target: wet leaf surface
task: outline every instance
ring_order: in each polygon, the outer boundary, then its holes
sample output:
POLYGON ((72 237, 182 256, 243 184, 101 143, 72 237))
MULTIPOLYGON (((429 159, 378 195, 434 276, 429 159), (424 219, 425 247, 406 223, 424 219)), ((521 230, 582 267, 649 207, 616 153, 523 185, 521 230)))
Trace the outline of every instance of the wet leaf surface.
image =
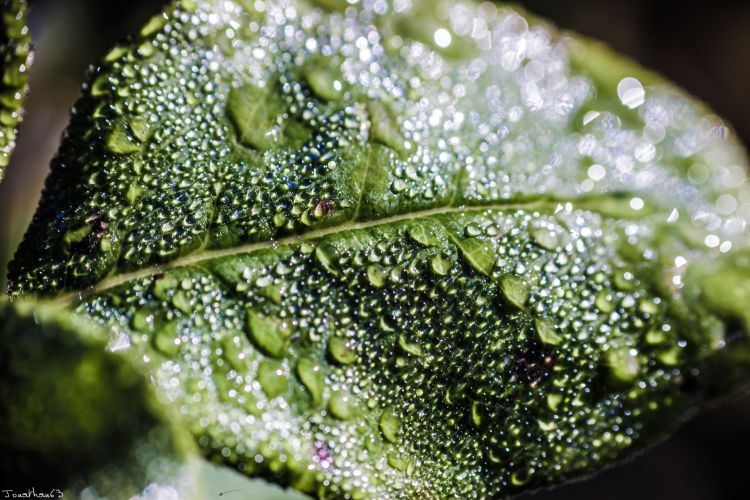
POLYGON ((174 408, 206 457, 313 495, 365 497, 472 497, 503 496, 589 474, 657 440, 702 401, 736 390, 746 379, 750 256, 745 226, 750 210, 744 154, 721 121, 677 89, 586 40, 572 40, 546 24, 508 9, 458 2, 406 4, 207 1, 177 2, 98 66, 75 109, 37 214, 10 270, 10 295, 48 297, 102 328, 111 343, 141 359, 161 398, 174 408))

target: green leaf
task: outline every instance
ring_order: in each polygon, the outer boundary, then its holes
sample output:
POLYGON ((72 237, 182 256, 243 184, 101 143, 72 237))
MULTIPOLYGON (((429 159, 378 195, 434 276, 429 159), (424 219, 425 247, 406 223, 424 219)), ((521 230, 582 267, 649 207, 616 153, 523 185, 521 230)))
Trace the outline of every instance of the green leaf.
POLYGON ((263 151, 270 149, 274 146, 274 130, 277 121, 283 112, 282 103, 280 97, 273 88, 259 89, 250 83, 241 87, 231 89, 227 101, 227 112, 230 119, 235 126, 239 142, 248 147, 263 151))
POLYGON ((499 280, 500 287, 506 299, 512 304, 520 309, 524 309, 530 293, 530 288, 527 282, 522 278, 511 275, 506 275, 499 280))
POLYGON ((588 56, 589 41, 571 43, 552 28, 508 10, 467 3, 414 1, 397 13, 356 2, 194 0, 175 4, 149 23, 133 42, 114 49, 98 68, 76 108, 35 218, 10 270, 12 296, 46 296, 127 341, 132 356, 143 361, 159 395, 177 409, 205 457, 320 497, 502 497, 590 474, 656 441, 699 403, 745 386, 750 365, 746 303, 748 284, 748 187, 744 152, 709 111, 657 77, 620 61, 600 47, 588 56))
POLYGON ((557 345, 561 343, 563 339, 555 331, 555 326, 548 321, 543 319, 535 319, 534 325, 537 335, 542 343, 548 345, 557 345))
POLYGON ((11 154, 14 148, 18 126, 22 118, 22 106, 27 93, 29 68, 32 60, 31 51, 31 37, 26 22, 26 0, 2 0, 0 7, 0 13, 2 20, 0 27, 0 69, 2 76, 0 83, 0 180, 2 180, 5 168, 9 164, 11 154))
POLYGON ((0 444, 4 475, 15 485, 42 488, 71 488, 70 492, 77 495, 83 487, 92 487, 101 494, 125 497, 140 493, 151 481, 188 495, 193 490, 184 488, 182 475, 189 471, 185 458, 194 450, 189 435, 157 398, 152 387, 130 355, 108 351, 102 333, 89 321, 53 306, 27 303, 12 305, 0 299, 0 361, 3 367, 0 389, 4 404, 0 426, 0 444))

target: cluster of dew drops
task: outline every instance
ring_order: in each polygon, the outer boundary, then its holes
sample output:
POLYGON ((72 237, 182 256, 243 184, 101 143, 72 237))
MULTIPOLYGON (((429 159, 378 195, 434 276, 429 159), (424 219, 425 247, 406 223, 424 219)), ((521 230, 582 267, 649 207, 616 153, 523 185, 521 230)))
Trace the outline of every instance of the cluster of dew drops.
MULTIPOLYGON (((322 471, 324 484, 337 491, 398 496, 398 490, 493 493, 566 476, 565 464, 576 463, 585 471, 618 457, 638 439, 640 419, 670 402, 654 403, 650 395, 669 393, 680 374, 677 368, 684 343, 660 317, 660 300, 639 292, 636 277, 615 267, 611 243, 617 230, 637 239, 651 236, 645 225, 623 222, 604 230, 600 218, 562 203, 556 219, 534 214, 480 214, 449 229, 460 249, 444 240, 438 252, 401 224, 385 227, 365 251, 354 237, 336 242, 336 251, 323 250, 324 242, 290 246, 287 253, 230 258, 148 279, 93 299, 83 306, 89 314, 115 326, 115 349, 150 343, 159 355, 143 354, 159 364, 157 376, 200 435, 200 444, 249 472, 302 463, 304 469, 322 471), (598 365, 604 358, 616 378, 630 390, 593 395, 598 365), (353 364, 338 350, 337 337, 358 342, 358 352, 371 356, 353 364), (465 376, 466 387, 424 363, 443 362, 446 373, 465 376), (277 332, 288 330, 293 349, 279 353, 277 332), (506 376, 507 388, 486 377, 493 369, 506 376), (314 404, 298 404, 298 393, 306 394, 314 404), (489 272, 480 273, 487 254, 492 260, 489 272), (642 343, 652 346, 650 352, 639 352, 642 343), (351 403, 362 418, 351 418, 351 403)), ((191 208, 180 245, 188 246, 206 230, 217 189, 211 168, 189 185, 179 186, 195 163, 228 163, 221 138, 231 130, 221 118, 228 85, 213 78, 226 62, 234 73, 269 74, 285 52, 333 52, 342 59, 342 78, 374 98, 389 97, 398 113, 398 141, 385 134, 384 142, 407 153, 390 173, 387 197, 410 198, 416 208, 432 206, 436 198, 456 204, 546 194, 566 198, 624 190, 633 193, 627 204, 636 213, 655 203, 668 223, 684 217, 706 231, 706 249, 726 253, 741 239, 750 207, 740 153, 725 141, 726 129, 717 119, 704 116, 674 90, 648 88, 631 76, 620 81, 611 104, 582 113, 582 108, 597 95, 594 81, 571 73, 566 42, 513 12, 489 4, 439 3, 444 21, 424 39, 415 41, 397 33, 384 40, 375 21, 384 14, 409 15, 410 1, 362 0, 362 7, 332 14, 295 7, 295 3, 254 1, 251 7, 264 18, 239 27, 235 2, 202 2, 197 11, 177 14, 189 39, 219 31, 228 54, 215 47, 202 62, 183 57, 189 67, 198 67, 211 100, 203 103, 206 122, 177 141, 170 161, 179 160, 181 147, 194 143, 204 156, 183 159, 184 174, 171 180, 191 208), (460 64, 451 62, 445 51, 468 38, 479 50, 460 64), (637 128, 619 116, 620 111, 638 117, 637 128), (238 35, 245 30, 255 34, 249 45, 238 35), (689 163, 685 174, 669 165, 689 163), (310 35, 323 22, 325 35, 310 35), (400 55, 391 65, 388 49, 400 55), (454 193, 447 186, 456 177, 454 193)), ((169 256, 175 245, 153 245, 164 236, 164 219, 146 213, 127 238, 134 257, 157 248, 169 256)), ((180 132, 160 124, 162 135, 180 132)), ((185 101, 184 114, 197 107, 185 101)))
MULTIPOLYGON (((361 5, 332 13, 287 1, 259 2, 191 2, 146 28, 133 51, 116 48, 89 90, 93 96, 108 95, 93 112, 103 129, 105 152, 93 151, 101 160, 80 167, 91 176, 67 206, 55 206, 46 226, 56 236, 62 219, 71 240, 64 265, 55 258, 59 237, 43 241, 22 271, 46 276, 45 291, 102 277, 113 268, 132 269, 169 260, 208 246, 222 247, 310 230, 332 211, 343 217, 383 213, 390 209, 417 211, 437 206, 494 203, 539 196, 567 199, 625 192, 632 212, 658 212, 658 222, 688 224, 704 232, 701 250, 720 255, 745 242, 750 203, 741 150, 727 138, 728 128, 677 91, 660 84, 646 87, 635 77, 624 77, 614 89, 597 88, 597 82, 571 70, 572 42, 542 25, 531 25, 518 13, 489 4, 437 3, 421 24, 418 1, 362 0, 361 5), (292 80, 284 117, 297 108, 300 120, 316 126, 312 139, 293 152, 259 151, 260 167, 239 158, 229 139, 237 133, 226 119, 230 90, 248 82, 263 88, 292 67, 323 57, 339 65, 341 79, 330 82, 334 93, 346 87, 372 103, 388 102, 387 123, 375 131, 372 106, 365 112, 353 104, 337 115, 316 106, 312 95, 292 80), (368 199, 362 185, 347 185, 341 174, 345 150, 368 134, 389 146, 387 188, 368 199), (382 28, 383 16, 401 19, 394 27, 382 28)), ((61 154, 59 172, 70 162, 82 162, 76 142, 86 121, 69 133, 70 155, 61 154)), ((270 141, 283 132, 278 122, 258 125, 270 141)), ((343 4, 320 2, 325 9, 343 4)))
MULTIPOLYGON (((202 446, 250 474, 300 463, 319 474, 330 491, 398 495, 398 491, 448 489, 456 494, 508 491, 566 476, 566 463, 585 463, 586 471, 619 456, 636 441, 649 416, 670 404, 684 344, 660 318, 660 300, 638 291, 638 281, 627 272, 615 273, 611 266, 613 252, 600 232, 574 236, 560 229, 558 219, 520 212, 513 215, 489 213, 444 223, 447 233, 492 245, 496 260, 490 281, 466 263, 476 254, 454 250, 442 239, 437 247, 407 223, 391 224, 372 234, 357 234, 289 247, 287 251, 207 261, 198 268, 177 269, 92 298, 83 306, 88 314, 113 328, 112 349, 137 349, 154 368, 156 381, 179 407, 202 446), (615 385, 603 393, 595 394, 601 363, 610 368, 615 385), (456 477, 456 463, 465 473, 456 477)), ((570 213, 560 215, 570 227, 587 227, 596 221, 570 213)))

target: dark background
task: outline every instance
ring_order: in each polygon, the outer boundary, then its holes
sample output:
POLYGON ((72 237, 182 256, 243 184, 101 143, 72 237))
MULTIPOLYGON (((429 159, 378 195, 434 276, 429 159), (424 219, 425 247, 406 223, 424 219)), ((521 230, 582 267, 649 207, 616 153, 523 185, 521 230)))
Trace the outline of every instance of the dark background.
MULTIPOLYGON (((719 0, 709 2, 693 0, 527 0, 518 2, 531 11, 554 20, 558 25, 601 39, 668 77, 705 101, 733 124, 742 142, 750 144, 750 30, 750 2, 719 0)), ((4 287, 5 267, 33 213, 49 163, 68 118, 68 110, 77 97, 88 64, 101 58, 115 41, 136 30, 166 2, 153 0, 29 0, 32 9, 30 19, 36 46, 36 60, 32 70, 32 88, 16 153, 0 187, 0 286, 4 287)), ((684 426, 677 434, 628 463, 606 471, 592 479, 523 498, 529 500, 592 499, 687 499, 694 500, 750 498, 750 398, 746 397, 708 411, 684 426)))

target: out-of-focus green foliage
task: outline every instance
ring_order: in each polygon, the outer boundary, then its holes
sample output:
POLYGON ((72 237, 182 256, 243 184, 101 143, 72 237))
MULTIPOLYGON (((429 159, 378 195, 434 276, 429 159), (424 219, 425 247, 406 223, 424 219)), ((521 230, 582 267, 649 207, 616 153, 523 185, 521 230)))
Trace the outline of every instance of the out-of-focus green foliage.
POLYGON ((3 0, 0 4, 0 13, 2 20, 0 27, 0 69, 2 73, 2 79, 0 83, 0 180, 9 161, 11 153, 15 145, 15 141, 18 125, 22 117, 21 107, 26 96, 28 83, 28 72, 31 61, 30 34, 25 22, 26 16, 26 0, 3 0))

